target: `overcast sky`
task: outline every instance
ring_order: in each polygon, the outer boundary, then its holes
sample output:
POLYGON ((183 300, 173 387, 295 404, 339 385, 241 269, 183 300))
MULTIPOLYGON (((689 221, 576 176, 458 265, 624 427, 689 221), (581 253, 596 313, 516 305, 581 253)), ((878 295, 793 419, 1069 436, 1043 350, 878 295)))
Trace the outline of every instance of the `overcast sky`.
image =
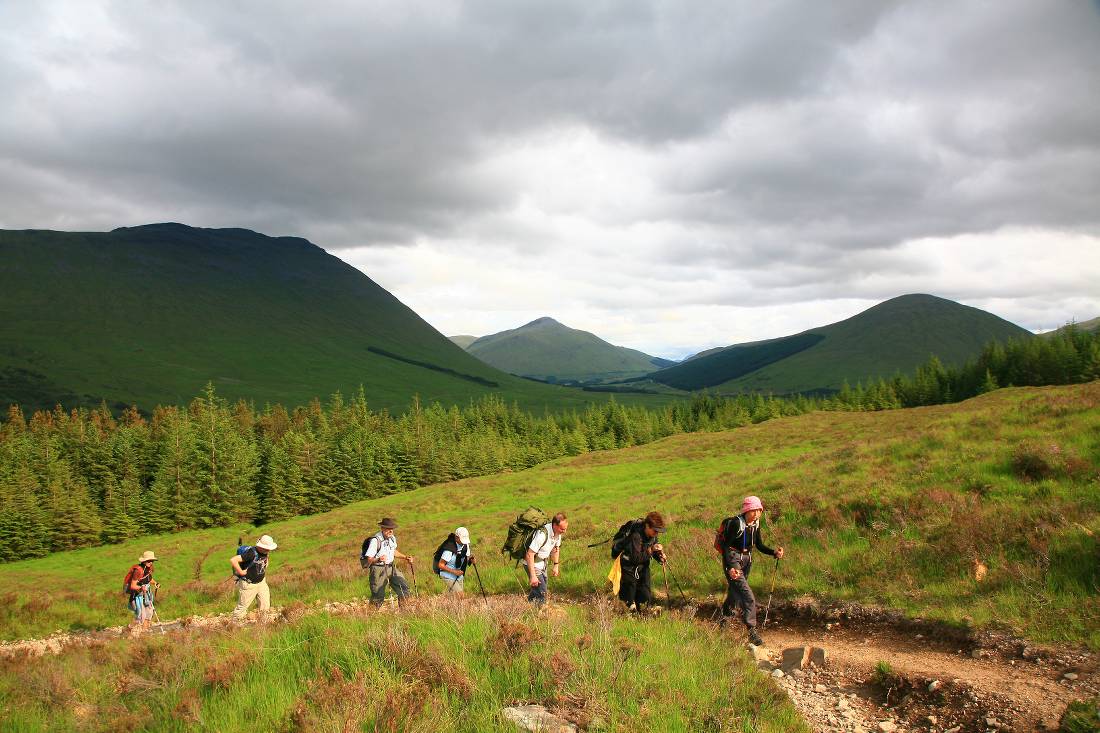
POLYGON ((0 228, 96 230, 163 221, 303 236, 364 271, 445 334, 487 335, 546 315, 619 344, 674 359, 708 347, 783 335, 844 318, 892 296, 923 291, 975 305, 1036 331, 1100 315, 1100 3, 1021 0, 919 2, 599 1, 397 2, 2 0, 0 9, 0 228))

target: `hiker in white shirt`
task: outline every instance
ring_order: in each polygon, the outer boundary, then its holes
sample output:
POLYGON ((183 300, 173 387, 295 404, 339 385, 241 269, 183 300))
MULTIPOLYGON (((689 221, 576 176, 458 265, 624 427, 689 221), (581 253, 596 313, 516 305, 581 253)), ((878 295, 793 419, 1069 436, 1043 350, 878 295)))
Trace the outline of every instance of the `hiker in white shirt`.
POLYGON ((398 526, 394 519, 386 517, 379 522, 380 530, 377 534, 367 539, 363 544, 361 555, 361 564, 369 570, 369 579, 371 591, 371 603, 379 608, 384 600, 387 582, 393 590, 400 605, 409 595, 409 586, 400 570, 394 563, 394 559, 405 559, 412 568, 413 558, 397 551, 397 540, 394 531, 398 526))
POLYGON ((547 587, 546 565, 548 558, 552 565, 551 575, 558 578, 560 562, 559 550, 563 536, 568 527, 568 520, 563 512, 556 513, 551 522, 535 531, 527 550, 524 561, 528 571, 530 590, 527 598, 538 606, 545 604, 547 587))

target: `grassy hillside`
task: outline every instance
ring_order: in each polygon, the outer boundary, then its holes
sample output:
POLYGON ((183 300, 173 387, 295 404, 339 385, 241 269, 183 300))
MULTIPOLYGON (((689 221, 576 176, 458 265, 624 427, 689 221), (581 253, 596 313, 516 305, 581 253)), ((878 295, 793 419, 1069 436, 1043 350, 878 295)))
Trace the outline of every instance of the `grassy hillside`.
POLYGON ((481 337, 466 347, 467 351, 482 361, 506 372, 551 381, 598 381, 631 377, 651 372, 672 362, 647 355, 639 351, 613 345, 588 332, 566 327, 551 318, 540 318, 519 328, 481 337))
POLYGON ((496 391, 535 410, 590 401, 594 396, 539 385, 504 374, 465 353, 365 275, 305 240, 287 237, 272 238, 241 229, 197 229, 175 224, 159 224, 98 233, 0 230, 0 400, 0 404, 18 403, 31 408, 83 404, 137 405, 147 410, 159 404, 185 404, 211 380, 223 396, 295 406, 339 390, 350 395, 362 384, 372 406, 404 407, 417 392, 423 400, 455 404, 496 391))
POLYGON ((695 359, 652 375, 652 380, 686 389, 713 387, 722 392, 757 391, 780 393, 839 389, 846 380, 850 383, 910 372, 936 354, 945 365, 959 364, 976 356, 987 342, 1031 337, 1030 332, 986 312, 930 295, 908 295, 890 299, 846 320, 784 338, 733 347, 695 359))
MULTIPOLYGON (((550 591, 585 596, 603 587, 608 564, 607 547, 584 549, 586 544, 609 537, 623 520, 655 508, 669 516, 671 566, 684 590, 695 599, 717 601, 724 586, 711 544, 714 527, 750 493, 761 495, 770 511, 764 539, 789 549, 776 584, 777 594, 885 605, 912 615, 958 623, 1002 624, 1034 640, 1083 642, 1100 649, 1100 491, 1096 491, 1100 467, 1100 382, 1068 387, 1003 389, 959 404, 872 413, 818 413, 774 420, 720 433, 681 435, 643 446, 558 460, 529 470, 428 487, 263 527, 280 542, 269 572, 276 605, 363 595, 366 583, 356 557, 361 542, 383 515, 397 517, 402 550, 420 558, 419 591, 439 592, 441 585, 426 569, 426 559, 446 534, 460 524, 470 527, 484 582, 491 593, 521 593, 521 576, 497 554, 508 523, 529 503, 571 515, 561 576, 550 591)), ((153 537, 0 565, 0 637, 11 639, 123 623, 127 617, 118 587, 128 566, 146 548, 163 558, 157 569, 163 588, 159 611, 164 618, 229 610, 233 604, 227 564, 239 532, 252 538, 258 530, 234 527, 153 537)), ((770 582, 771 563, 760 562, 754 583, 770 582)))
POLYGON ((482 606, 421 608, 399 615, 360 612, 303 616, 301 607, 287 608, 291 623, 225 630, 192 628, 163 637, 111 641, 40 659, 0 662, 0 698, 7 730, 294 731, 451 731, 471 733, 506 733, 518 730, 501 712, 504 707, 534 700, 592 731, 751 731, 807 733, 808 729, 784 694, 754 669, 749 658, 733 644, 715 645, 713 632, 682 618, 646 623, 611 612, 608 604, 558 609, 557 613, 537 616, 515 601, 483 613, 482 606), (706 664, 678 664, 681 658, 706 660, 706 664))

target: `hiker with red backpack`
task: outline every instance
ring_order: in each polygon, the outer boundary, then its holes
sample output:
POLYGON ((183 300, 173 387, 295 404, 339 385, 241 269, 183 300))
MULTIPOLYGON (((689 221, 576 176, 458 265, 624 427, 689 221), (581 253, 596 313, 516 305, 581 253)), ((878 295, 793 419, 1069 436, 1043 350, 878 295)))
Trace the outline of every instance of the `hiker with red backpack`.
POLYGON ((398 567, 394 563, 395 559, 403 559, 407 561, 414 574, 413 557, 404 554, 397 550, 397 539, 394 532, 398 525, 395 520, 386 516, 379 523, 380 531, 363 542, 360 560, 362 568, 369 570, 369 581, 371 592, 371 603, 380 608, 385 597, 387 583, 391 586, 401 606, 410 593, 408 583, 398 567))
POLYGON ((783 557, 784 551, 782 547, 771 549, 763 543, 760 533, 760 518, 763 512, 762 500, 755 496, 749 496, 744 499, 740 514, 723 520, 716 535, 715 547, 722 555, 725 578, 728 585, 727 595, 722 607, 722 622, 735 615, 735 607, 740 606, 743 614, 742 619, 747 629, 750 642, 758 646, 765 644, 756 629, 756 601, 747 579, 752 565, 752 552, 754 548, 778 559, 783 557))
POLYGON ((278 547, 271 536, 264 534, 254 546, 240 545, 237 553, 230 561, 237 587, 238 602, 232 614, 234 619, 243 619, 253 601, 258 599, 260 611, 267 611, 270 607, 270 593, 266 578, 266 570, 269 559, 269 553, 278 547))
POLYGON ((464 594, 464 577, 469 566, 474 564, 474 559, 471 553, 470 537, 469 532, 465 527, 459 527, 438 547, 433 557, 433 569, 444 583, 448 593, 464 594))
POLYGON ((131 567, 125 576, 124 585, 124 591, 128 596, 128 606, 134 613, 134 620, 130 626, 146 628, 150 625, 155 611, 154 604, 156 589, 160 586, 153 578, 154 563, 157 559, 153 551, 145 551, 140 557, 137 564, 131 567))
POLYGON ((659 512, 651 511, 643 518, 628 521, 619 528, 611 543, 611 557, 619 560, 621 576, 619 582, 618 598, 625 603, 627 608, 640 612, 644 611, 652 599, 650 575, 650 559, 656 559, 662 566, 665 561, 665 554, 658 535, 667 530, 663 517, 659 512))

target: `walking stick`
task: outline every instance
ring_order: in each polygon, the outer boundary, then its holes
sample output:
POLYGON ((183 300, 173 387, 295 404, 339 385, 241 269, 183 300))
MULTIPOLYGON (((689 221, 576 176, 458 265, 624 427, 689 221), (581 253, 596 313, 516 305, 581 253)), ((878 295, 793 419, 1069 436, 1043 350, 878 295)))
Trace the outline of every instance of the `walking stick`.
POLYGON ((668 566, 668 572, 671 576, 675 585, 677 588, 685 603, 691 603, 682 590, 677 578, 671 569, 666 560, 666 566, 668 566))
POLYGON ((666 595, 666 605, 668 610, 671 611, 671 597, 668 583, 667 558, 666 558, 665 562, 661 563, 663 574, 663 578, 666 595))
POLYGON ((407 557, 403 558, 405 559, 409 567, 413 580, 414 598, 418 598, 418 590, 415 571, 415 567, 413 562, 407 557))
POLYGON ((475 574, 475 576, 477 579, 481 594, 485 603, 488 608, 489 605, 486 593, 480 577, 479 571, 477 567, 476 563, 472 564, 475 574))
POLYGON ((764 619, 762 624, 762 628, 766 627, 775 584, 779 565, 779 558, 776 556, 772 575, 771 586, 766 607, 764 619))

